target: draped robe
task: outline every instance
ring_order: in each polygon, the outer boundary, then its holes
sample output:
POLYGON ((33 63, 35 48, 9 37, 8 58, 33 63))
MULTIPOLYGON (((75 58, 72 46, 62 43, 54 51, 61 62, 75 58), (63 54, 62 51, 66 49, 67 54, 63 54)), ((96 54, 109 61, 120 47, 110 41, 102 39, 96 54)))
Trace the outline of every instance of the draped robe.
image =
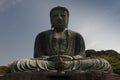
POLYGON ((51 45, 53 45, 51 44, 55 42, 52 42, 52 38, 53 32, 52 30, 48 30, 48 31, 43 32, 39 34, 38 35, 36 38, 35 42, 34 51, 34 58, 38 58, 42 56, 48 56, 57 55, 68 55, 72 56, 79 55, 83 57, 85 54, 85 45, 84 41, 82 37, 79 33, 69 30, 66 30, 67 42, 68 45, 67 48, 64 53, 60 52, 58 53, 60 54, 54 52, 56 51, 53 50, 51 45))
MULTIPOLYGON (((37 35, 35 42, 34 51, 34 58, 28 59, 21 59, 16 61, 11 64, 11 72, 15 72, 28 71, 48 71, 57 72, 58 70, 56 67, 56 60, 53 59, 54 60, 49 60, 47 59, 52 57, 50 56, 55 56, 55 58, 57 54, 58 56, 63 55, 65 58, 64 62, 63 60, 64 65, 62 67, 64 66, 63 72, 72 71, 76 71, 74 70, 81 71, 92 71, 96 70, 100 71, 104 71, 108 72, 111 71, 111 66, 108 61, 104 60, 106 59, 96 58, 86 58, 85 55, 85 45, 84 41, 82 37, 79 33, 70 30, 66 30, 65 35, 66 33, 66 39, 65 44, 67 44, 65 48, 63 48, 63 52, 60 48, 59 52, 55 52, 57 51, 54 49, 53 43, 54 43, 52 35, 53 35, 53 31, 52 30, 48 30, 48 31, 43 32, 37 35), (67 61, 66 58, 69 58, 67 61)), ((58 64, 58 68, 62 65, 63 64, 58 64)), ((61 45, 64 43, 59 44, 61 45)))

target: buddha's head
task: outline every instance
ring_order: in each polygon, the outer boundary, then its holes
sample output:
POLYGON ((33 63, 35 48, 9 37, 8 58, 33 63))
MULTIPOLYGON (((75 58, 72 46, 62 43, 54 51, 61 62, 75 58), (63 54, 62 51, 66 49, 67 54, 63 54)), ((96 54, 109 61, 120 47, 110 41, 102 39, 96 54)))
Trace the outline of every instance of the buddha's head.
POLYGON ((50 13, 50 17, 52 28, 57 29, 63 29, 67 28, 69 19, 69 13, 68 9, 64 7, 59 6, 57 7, 56 7, 52 9, 51 9, 50 13))

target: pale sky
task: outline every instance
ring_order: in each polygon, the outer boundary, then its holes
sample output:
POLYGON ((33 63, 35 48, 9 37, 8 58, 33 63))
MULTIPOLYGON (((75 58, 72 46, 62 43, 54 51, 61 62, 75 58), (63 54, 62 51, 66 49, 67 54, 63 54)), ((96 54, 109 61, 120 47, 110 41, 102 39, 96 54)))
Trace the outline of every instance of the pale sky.
POLYGON ((5 65, 9 63, 9 64, 18 59, 25 58, 31 58, 33 57, 34 43, 36 35, 40 32, 50 29, 51 26, 50 23, 49 13, 52 8, 58 6, 62 6, 68 8, 68 9, 70 13, 69 25, 69 29, 71 29, 80 33, 83 37, 85 41, 86 49, 94 49, 98 51, 103 50, 107 50, 112 49, 120 53, 120 45, 119 40, 120 42, 120 35, 119 37, 120 31, 120 0, 0 0, 0 65, 5 65))

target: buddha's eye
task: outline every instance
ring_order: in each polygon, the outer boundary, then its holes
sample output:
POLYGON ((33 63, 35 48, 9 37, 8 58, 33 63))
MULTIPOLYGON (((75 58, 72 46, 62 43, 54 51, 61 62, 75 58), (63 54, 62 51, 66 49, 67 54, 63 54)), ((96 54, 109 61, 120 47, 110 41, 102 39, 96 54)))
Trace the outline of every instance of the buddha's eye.
POLYGON ((58 15, 53 15, 53 17, 58 17, 58 15))
POLYGON ((65 17, 65 15, 61 15, 61 17, 65 17))

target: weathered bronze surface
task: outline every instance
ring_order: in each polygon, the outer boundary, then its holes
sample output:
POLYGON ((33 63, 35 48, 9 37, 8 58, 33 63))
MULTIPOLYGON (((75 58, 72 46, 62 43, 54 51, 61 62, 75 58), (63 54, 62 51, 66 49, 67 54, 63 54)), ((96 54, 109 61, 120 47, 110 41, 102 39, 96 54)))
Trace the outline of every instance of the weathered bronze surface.
POLYGON ((61 7, 59 6, 54 8, 50 11, 51 29, 46 31, 45 31, 38 34, 35 41, 34 52, 34 58, 30 59, 22 59, 18 60, 11 64, 11 72, 15 72, 30 71, 42 71, 55 72, 66 73, 70 71, 72 72, 79 71, 77 72, 86 71, 93 71, 95 70, 109 72, 111 71, 111 67, 109 63, 104 59, 99 58, 101 59, 89 58, 85 57, 85 45, 83 37, 77 32, 73 31, 68 29, 69 13, 69 12, 65 7, 61 7))

